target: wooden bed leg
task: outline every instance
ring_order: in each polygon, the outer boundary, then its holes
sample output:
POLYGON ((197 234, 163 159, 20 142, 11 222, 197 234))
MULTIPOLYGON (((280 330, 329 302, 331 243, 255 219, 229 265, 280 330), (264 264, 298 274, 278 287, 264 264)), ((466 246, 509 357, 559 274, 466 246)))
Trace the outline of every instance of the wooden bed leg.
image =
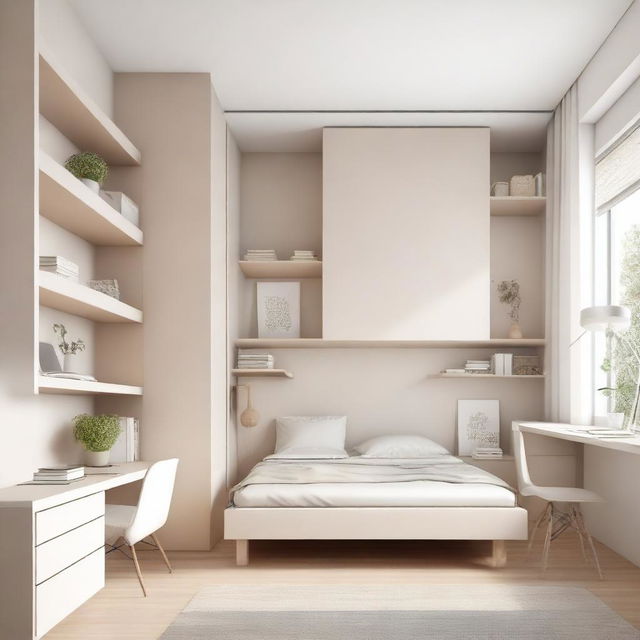
POLYGON ((492 563, 493 567, 498 568, 504 567, 506 565, 507 559, 506 542, 503 540, 492 540, 492 563))
POLYGON ((249 540, 236 540, 236 562, 237 566, 249 566, 249 540))

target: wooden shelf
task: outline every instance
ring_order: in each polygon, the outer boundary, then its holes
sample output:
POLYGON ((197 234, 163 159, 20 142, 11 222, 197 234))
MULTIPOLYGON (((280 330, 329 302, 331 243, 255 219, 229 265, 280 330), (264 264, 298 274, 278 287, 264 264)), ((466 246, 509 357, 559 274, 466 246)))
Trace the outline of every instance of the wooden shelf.
POLYGON ((143 316, 142 311, 100 292, 52 273, 44 271, 39 271, 39 282, 40 304, 44 306, 99 322, 112 323, 141 323, 143 316))
POLYGON ((103 246, 140 246, 143 242, 143 232, 63 167, 44 152, 40 152, 39 166, 40 184, 40 214, 51 221, 93 244, 103 246))
POLYGON ((322 261, 303 261, 280 260, 278 261, 239 261, 239 266, 246 277, 251 278, 263 279, 272 278, 321 278, 322 274, 322 261))
POLYGON ((508 196, 502 197, 490 196, 490 212, 492 216, 536 216, 544 213, 546 205, 546 197, 542 196, 523 197, 521 196, 508 196))
POLYGON ((127 137, 84 91, 65 73, 48 52, 41 51, 39 58, 39 77, 40 113, 80 149, 97 153, 111 165, 140 165, 141 153, 127 137))
POLYGON ((543 379, 546 377, 542 374, 538 375, 506 375, 484 374, 454 374, 441 373, 430 376, 434 378, 445 378, 468 379, 506 379, 510 380, 517 379, 543 379))
POLYGON ((546 344, 544 339, 497 339, 466 341, 408 341, 386 340, 327 340, 319 338, 281 339, 266 339, 242 338, 235 341, 235 347, 243 349, 310 349, 343 348, 439 348, 443 349, 462 348, 508 348, 531 347, 542 347, 546 344))
POLYGON ((47 394, 86 395, 118 395, 141 396, 143 393, 143 388, 139 386, 125 385, 111 383, 84 381, 60 378, 54 378, 46 376, 39 376, 38 381, 39 392, 47 394))
POLYGON ((288 371, 281 369, 232 369, 232 374, 239 377, 280 377, 293 378, 293 374, 288 371))

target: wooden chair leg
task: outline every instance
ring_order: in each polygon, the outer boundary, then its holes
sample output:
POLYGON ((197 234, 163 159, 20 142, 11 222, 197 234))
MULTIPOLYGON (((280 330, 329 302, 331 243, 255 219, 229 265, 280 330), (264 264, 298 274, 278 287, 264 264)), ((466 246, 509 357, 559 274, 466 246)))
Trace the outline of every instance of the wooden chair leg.
POLYGON ((546 535, 543 550, 543 556, 542 567, 545 572, 548 565, 548 560, 551 540, 553 527, 553 505, 554 504, 550 503, 549 517, 547 527, 546 535))
POLYGON ((585 562, 588 562, 588 558, 586 552, 582 530, 578 515, 578 507, 572 504, 570 513, 571 515, 571 523, 573 527, 576 531, 579 538, 579 540, 582 556, 585 562))
POLYGON ((236 540, 236 562, 237 566, 248 566, 249 562, 249 540, 236 540))
POLYGON ((500 568, 505 566, 507 561, 507 555, 506 544, 505 540, 492 540, 492 565, 496 568, 500 568))
POLYGON ((527 549, 527 555, 530 554, 537 531, 540 527, 545 521, 548 515, 548 512, 550 508, 550 503, 547 503, 536 521, 531 533, 527 549))
POLYGON ((170 573, 172 573, 172 567, 163 548, 154 532, 151 537, 160 552, 165 563, 170 573))
POLYGON ((136 571, 138 579, 145 598, 147 595, 140 568, 135 549, 134 545, 130 545, 130 548, 136 571))
POLYGON ((598 573, 600 580, 604 579, 604 577, 600 565, 598 556, 591 536, 587 528, 580 508, 576 506, 576 510, 578 521, 582 530, 582 533, 586 539, 591 551, 595 566, 598 573))

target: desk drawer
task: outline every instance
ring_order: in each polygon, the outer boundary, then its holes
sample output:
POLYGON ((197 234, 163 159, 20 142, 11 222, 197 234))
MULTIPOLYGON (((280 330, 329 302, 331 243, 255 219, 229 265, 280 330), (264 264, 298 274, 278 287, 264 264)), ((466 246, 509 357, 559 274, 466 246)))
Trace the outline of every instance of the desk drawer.
POLYGON ((104 515, 104 491, 35 513, 36 546, 53 538, 104 515))
POLYGON ((101 589, 104 585, 104 574, 105 562, 103 549, 99 549, 85 558, 74 564, 36 587, 36 637, 40 637, 101 589))
POLYGON ((104 546, 105 534, 104 516, 70 531, 36 547, 36 584, 39 584, 53 576, 91 553, 104 546))

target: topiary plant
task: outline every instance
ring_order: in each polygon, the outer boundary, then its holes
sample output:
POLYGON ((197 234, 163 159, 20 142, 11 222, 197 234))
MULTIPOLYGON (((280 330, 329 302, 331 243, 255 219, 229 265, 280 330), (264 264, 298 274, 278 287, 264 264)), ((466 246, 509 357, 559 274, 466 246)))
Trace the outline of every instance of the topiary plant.
POLYGON ((81 414, 74 417, 74 438, 81 443, 87 451, 98 452, 109 451, 113 446, 117 440, 121 432, 118 415, 100 415, 94 416, 86 414, 81 414))
POLYGON ((77 179, 89 179, 102 184, 106 178, 108 173, 108 164, 98 155, 91 152, 82 152, 73 155, 68 158, 65 164, 65 168, 73 174, 77 179))

